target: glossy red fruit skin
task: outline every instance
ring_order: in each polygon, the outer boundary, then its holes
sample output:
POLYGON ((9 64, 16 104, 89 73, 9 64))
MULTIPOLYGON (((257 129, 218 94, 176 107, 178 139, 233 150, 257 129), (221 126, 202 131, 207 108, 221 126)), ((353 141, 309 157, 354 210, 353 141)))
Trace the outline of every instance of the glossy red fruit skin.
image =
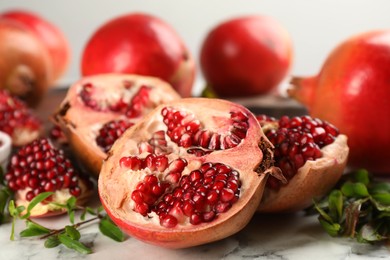
POLYGON ((265 94, 275 89, 282 80, 286 77, 291 65, 293 53, 292 42, 288 33, 277 21, 269 17, 255 15, 235 18, 221 23, 209 32, 205 39, 201 48, 200 59, 201 70, 207 83, 218 96, 225 97, 233 97, 259 95, 265 94))
POLYGON ((16 10, 11 10, 1 13, 0 17, 20 22, 34 34, 48 50, 51 60, 52 73, 51 82, 53 83, 59 79, 65 72, 68 67, 70 60, 71 52, 69 44, 67 39, 63 32, 55 25, 40 15, 30 11, 19 9, 21 10, 15 9, 16 10))
POLYGON ((46 93, 49 86, 49 80, 51 73, 50 59, 47 51, 38 39, 22 24, 16 21, 0 17, 0 88, 7 89, 13 94, 24 100, 32 107, 36 107, 40 102, 46 93))
POLYGON ((292 78, 292 86, 288 91, 290 96, 298 100, 306 106, 312 116, 327 120, 339 128, 340 132, 348 135, 348 143, 350 148, 349 165, 356 168, 363 167, 375 173, 382 174, 390 174, 390 118, 389 114, 390 108, 390 75, 389 71, 390 63, 390 30, 385 31, 373 31, 364 33, 351 37, 339 45, 330 53, 318 75, 312 77, 302 78, 292 78))
POLYGON ((153 16, 141 13, 133 13, 118 17, 103 24, 91 37, 85 47, 82 56, 81 67, 83 76, 87 76, 96 74, 114 72, 135 74, 158 77, 170 83, 179 94, 183 97, 187 97, 191 96, 193 84, 195 76, 195 64, 191 54, 179 36, 170 25, 158 18, 153 16))

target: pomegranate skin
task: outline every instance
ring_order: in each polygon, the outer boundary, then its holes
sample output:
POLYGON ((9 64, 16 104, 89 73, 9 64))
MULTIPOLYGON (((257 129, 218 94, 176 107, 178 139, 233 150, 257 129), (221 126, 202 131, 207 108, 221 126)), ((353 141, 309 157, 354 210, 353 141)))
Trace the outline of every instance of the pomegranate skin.
POLYGON ((51 61, 52 74, 51 79, 51 83, 53 83, 59 79, 63 75, 67 68, 69 64, 71 51, 67 40, 65 36, 61 30, 56 26, 39 15, 25 10, 9 10, 0 14, 0 17, 20 22, 34 34, 41 42, 45 46, 49 53, 51 61))
POLYGON ((26 101, 28 105, 33 107, 38 105, 48 89, 51 72, 49 56, 47 51, 44 47, 28 29, 21 23, 7 19, 1 17, 0 22, 0 53, 1 57, 0 64, 0 87, 7 89, 13 94, 26 101))
POLYGON ((260 95, 268 93, 276 88, 280 82, 284 79, 290 69, 293 53, 291 40, 286 30, 275 20, 269 17, 261 16, 244 16, 229 20, 218 25, 207 35, 201 48, 200 61, 202 71, 207 83, 216 94, 222 97, 231 97, 260 95))
POLYGON ((304 78, 295 77, 291 80, 292 85, 288 92, 290 96, 305 105, 311 115, 328 121, 338 127, 341 132, 348 136, 348 144, 350 148, 349 165, 355 168, 365 168, 377 174, 390 174, 390 164, 388 160, 390 156, 390 134, 390 119, 389 115, 390 107, 390 75, 388 71, 390 64, 390 30, 372 31, 354 36, 343 42, 330 53, 318 75, 304 78))
POLYGON ((190 53, 179 36, 170 25, 158 18, 150 15, 139 13, 131 13, 111 20, 101 26, 91 37, 86 45, 82 55, 81 67, 83 76, 87 76, 96 74, 114 72, 135 74, 158 77, 171 84, 178 93, 183 97, 187 97, 191 96, 195 75, 195 63, 190 53))
POLYGON ((265 161, 266 156, 260 149, 260 143, 265 144, 269 141, 262 138, 262 130, 253 115, 247 110, 239 105, 224 100, 212 99, 191 98, 175 101, 158 107, 146 117, 128 130, 116 141, 103 164, 99 177, 98 186, 99 194, 102 204, 113 221, 124 231, 130 235, 145 242, 168 248, 184 248, 203 244, 222 239, 239 231, 248 223, 259 205, 267 177, 266 172, 273 167, 266 168, 261 172, 255 172, 256 168, 265 161), (239 173, 241 185, 239 198, 229 210, 220 214, 210 222, 204 222, 193 226, 187 219, 172 228, 165 228, 159 224, 158 216, 152 212, 150 216, 142 216, 133 209, 131 204, 132 190, 143 177, 149 173, 145 170, 132 170, 124 168, 117 163, 126 156, 136 154, 137 144, 149 138, 149 131, 160 130, 166 130, 162 123, 162 112, 167 107, 193 113, 206 128, 215 131, 229 131, 231 126, 225 120, 229 115, 229 111, 240 111, 248 115, 248 127, 245 138, 236 146, 231 148, 213 151, 201 156, 195 156, 186 152, 183 147, 177 147, 168 139, 168 148, 178 150, 166 156, 174 158, 178 157, 188 159, 188 168, 182 172, 184 177, 191 170, 199 169, 199 165, 206 163, 224 164, 236 169, 239 173))

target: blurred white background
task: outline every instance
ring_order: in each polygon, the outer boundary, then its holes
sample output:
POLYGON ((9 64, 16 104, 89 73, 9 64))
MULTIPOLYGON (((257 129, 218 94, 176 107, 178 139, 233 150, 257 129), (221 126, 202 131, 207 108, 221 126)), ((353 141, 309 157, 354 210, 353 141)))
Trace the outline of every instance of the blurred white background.
MULTIPOLYGON (((173 26, 183 39, 198 62, 200 46, 207 32, 218 23, 231 17, 249 14, 260 14, 270 16, 278 20, 289 32, 293 40, 295 53, 291 75, 311 75, 317 73, 327 55, 337 44, 353 34, 373 29, 390 28, 390 1, 386 0, 369 1, 365 0, 318 0, 314 1, 304 0, 292 0, 288 1, 278 0, 247 0, 243 1, 231 0, 163 0, 159 1, 149 0, 116 0, 112 1, 104 0, 67 0, 50 1, 46 0, 0 0, 0 11, 16 8, 23 8, 38 13, 61 28, 69 40, 72 50, 72 59, 69 69, 60 84, 68 84, 80 78, 80 58, 85 44, 94 31, 105 22, 117 16, 132 12, 144 12, 158 16, 173 26)), ((193 93, 199 93, 202 83, 202 76, 198 69, 198 82, 193 93)))

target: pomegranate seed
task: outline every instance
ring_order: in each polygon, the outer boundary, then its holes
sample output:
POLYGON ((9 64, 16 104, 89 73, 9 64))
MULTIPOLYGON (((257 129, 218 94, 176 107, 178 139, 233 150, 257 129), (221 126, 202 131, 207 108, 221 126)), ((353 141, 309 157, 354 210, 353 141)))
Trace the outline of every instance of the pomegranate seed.
POLYGON ((167 228, 171 228, 175 227, 178 223, 177 217, 176 219, 174 216, 167 214, 167 215, 163 217, 160 221, 160 225, 167 228))
POLYGON ((192 214, 190 218, 190 223, 193 225, 197 225, 202 223, 203 222, 202 217, 198 214, 200 213, 194 213, 196 214, 192 214))

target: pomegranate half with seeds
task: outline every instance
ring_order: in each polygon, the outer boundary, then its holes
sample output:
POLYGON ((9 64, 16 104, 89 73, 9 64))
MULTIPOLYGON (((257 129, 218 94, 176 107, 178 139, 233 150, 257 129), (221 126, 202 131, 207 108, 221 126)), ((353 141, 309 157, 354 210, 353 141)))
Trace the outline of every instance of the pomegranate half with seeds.
POLYGON ((337 182, 344 171, 346 164, 349 151, 347 144, 347 137, 339 132, 339 130, 331 124, 325 121, 307 116, 295 117, 290 118, 286 116, 281 117, 279 120, 263 115, 256 116, 266 136, 274 146, 274 154, 275 166, 279 167, 282 172, 282 176, 270 176, 267 181, 266 189, 261 203, 258 210, 262 212, 283 212, 301 210, 311 205, 313 198, 318 198, 324 196, 337 182))
POLYGON ((0 130, 8 134, 12 138, 12 142, 13 146, 21 146, 31 142, 35 139, 39 137, 42 123, 39 120, 27 106, 26 103, 21 100, 17 97, 10 94, 8 90, 0 89, 0 130))
POLYGON ((100 74, 94 76, 86 77, 77 82, 70 87, 67 94, 60 107, 54 116, 55 123, 60 126, 80 161, 89 170, 96 175, 99 173, 102 162, 114 142, 124 131, 142 118, 158 105, 164 103, 181 98, 169 84, 159 79, 152 77, 122 74, 100 74))
POLYGON ((164 247, 181 248, 203 244, 221 239, 237 232, 246 225, 256 210, 261 199, 268 173, 275 169, 272 165, 272 146, 264 136, 260 126, 253 114, 240 105, 217 99, 188 98, 160 106, 141 121, 124 133, 113 146, 103 164, 99 177, 98 189, 101 201, 112 220, 128 234, 143 241, 164 247))
POLYGON ((23 206, 27 207, 29 203, 34 197, 43 192, 55 192, 49 198, 35 206, 31 212, 31 217, 41 217, 55 215, 63 213, 66 210, 54 204, 55 203, 65 204, 71 196, 76 196, 78 204, 83 204, 92 193, 92 187, 87 179, 81 177, 73 167, 72 163, 65 156, 62 150, 57 149, 45 138, 34 140, 34 141, 22 147, 12 156, 5 175, 5 179, 8 187, 15 193, 15 202, 17 206, 23 206))

